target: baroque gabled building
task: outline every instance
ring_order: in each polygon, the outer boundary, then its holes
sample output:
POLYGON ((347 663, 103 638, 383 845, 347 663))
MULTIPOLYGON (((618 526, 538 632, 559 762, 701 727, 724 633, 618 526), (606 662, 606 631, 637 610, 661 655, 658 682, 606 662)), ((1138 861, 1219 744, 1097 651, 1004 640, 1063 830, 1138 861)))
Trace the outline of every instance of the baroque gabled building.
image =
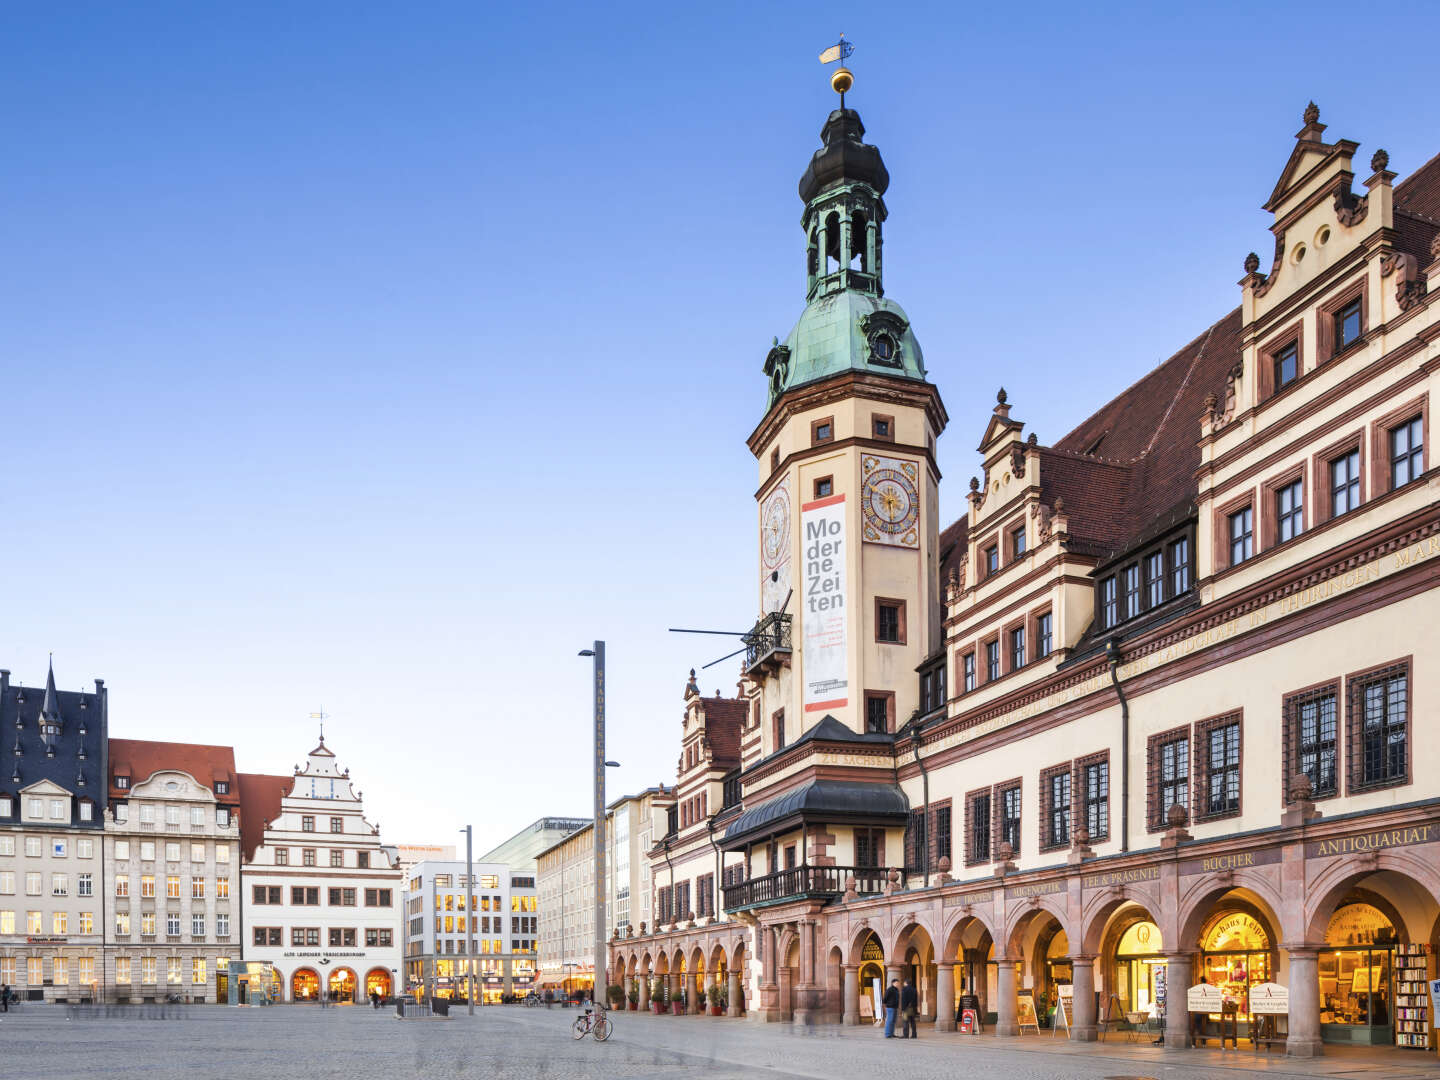
POLYGON ((97 1001, 101 992, 103 939, 101 831, 107 804, 105 779, 108 738, 108 695, 102 679, 95 681, 93 693, 57 690, 52 662, 43 688, 12 685, 9 671, 0 670, 0 981, 22 999, 36 1001, 97 1001))
POLYGON ((748 1014, 759 1019, 859 1022, 874 986, 905 975, 919 986, 922 1014, 951 1029, 962 1005, 1007 1035, 1055 1002, 1076 1039, 1129 1013, 1165 1018, 1165 1042, 1178 1047, 1234 1018, 1241 1039, 1280 1038, 1292 1055, 1318 1055, 1326 1042, 1434 1046, 1425 984, 1440 944, 1440 815, 1430 641, 1440 640, 1440 503, 1427 423, 1440 365, 1440 158, 1400 181, 1382 150, 1357 174, 1355 141, 1329 140, 1312 104, 1265 204, 1275 254, 1244 257, 1239 306, 1060 438, 1028 431, 1003 389, 979 438, 979 466, 958 521, 940 520, 934 446, 948 419, 906 314, 883 293, 882 255, 888 173, 853 110, 832 112, 801 184, 808 303, 794 331, 766 355, 767 410, 748 441, 759 467, 759 619, 747 637, 737 790, 709 820, 723 880, 716 927, 668 924, 614 944, 614 975, 641 981, 721 965, 740 974, 748 1014), (1265 1010, 1278 985, 1289 991, 1281 1035, 1265 1010))

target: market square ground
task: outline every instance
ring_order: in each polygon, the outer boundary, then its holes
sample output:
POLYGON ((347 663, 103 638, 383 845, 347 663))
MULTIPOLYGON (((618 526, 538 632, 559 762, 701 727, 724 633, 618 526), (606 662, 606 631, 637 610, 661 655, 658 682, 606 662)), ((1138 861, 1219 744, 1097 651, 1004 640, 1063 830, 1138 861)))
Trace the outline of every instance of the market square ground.
POLYGON ((616 1032, 607 1044, 571 1041, 569 1030, 574 1011, 494 1007, 446 1021, 398 1022, 389 1011, 292 1007, 261 1009, 191 1008, 183 1021, 67 1020, 63 1007, 32 1006, 0 1018, 0 1075, 38 1080, 134 1075, 159 1080, 287 1074, 318 1078, 497 1077, 597 1080, 613 1078, 705 1077, 720 1080, 755 1076, 825 1078, 847 1075, 875 1080, 994 1076, 999 1071, 1012 1080, 1147 1077, 1181 1080, 1256 1076, 1365 1077, 1369 1080, 1440 1078, 1440 1066, 1432 1056, 1394 1051, 1343 1051, 1311 1063, 1234 1051, 1171 1051, 1126 1043, 1072 1044, 1044 1036, 1013 1039, 927 1034, 916 1042, 884 1041, 873 1028, 834 1027, 810 1028, 631 1014, 616 1017, 616 1032))

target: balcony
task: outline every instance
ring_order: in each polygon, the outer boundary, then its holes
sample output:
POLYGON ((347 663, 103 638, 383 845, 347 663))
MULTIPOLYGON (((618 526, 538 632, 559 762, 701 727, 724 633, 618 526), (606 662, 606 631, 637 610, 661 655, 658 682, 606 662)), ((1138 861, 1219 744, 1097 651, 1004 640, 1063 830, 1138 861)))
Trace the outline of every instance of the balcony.
POLYGON ((773 612, 759 620, 751 631, 741 636, 746 652, 744 672, 749 676, 773 674, 783 667, 789 665, 792 651, 792 617, 778 612, 773 612))
POLYGON ((828 899, 843 895, 847 878, 854 875, 858 895, 873 895, 882 893, 890 870, 882 867, 800 866, 723 887, 724 906, 727 911, 736 911, 794 900, 815 898, 828 899))

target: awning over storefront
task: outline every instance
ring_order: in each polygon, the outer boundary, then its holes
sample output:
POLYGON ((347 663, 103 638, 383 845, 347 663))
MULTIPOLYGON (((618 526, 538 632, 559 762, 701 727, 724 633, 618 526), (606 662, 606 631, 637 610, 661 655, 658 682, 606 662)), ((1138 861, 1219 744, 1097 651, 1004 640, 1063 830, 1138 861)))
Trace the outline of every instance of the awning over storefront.
POLYGON ((851 822, 878 825, 907 823, 910 808, 908 798, 897 785, 847 781, 815 780, 764 802, 745 812, 726 829, 721 845, 724 850, 742 850, 746 845, 809 823, 851 822))

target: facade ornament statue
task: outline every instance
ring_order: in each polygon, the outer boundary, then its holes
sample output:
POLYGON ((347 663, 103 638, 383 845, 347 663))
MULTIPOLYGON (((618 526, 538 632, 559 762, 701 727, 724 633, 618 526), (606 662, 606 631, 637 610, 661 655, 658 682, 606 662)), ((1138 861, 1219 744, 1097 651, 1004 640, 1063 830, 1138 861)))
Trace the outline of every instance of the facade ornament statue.
POLYGON ((1244 270, 1247 275, 1257 274, 1260 266, 1260 260, 1258 254, 1252 251, 1245 256, 1244 263, 1244 270))
POLYGON ((1379 173, 1388 170, 1389 158, 1388 152, 1383 149, 1377 149, 1371 159, 1371 167, 1373 172, 1379 173))
POLYGON ((1319 122, 1320 111, 1315 102, 1311 100, 1304 111, 1303 116, 1304 123, 1308 126, 1319 122))

